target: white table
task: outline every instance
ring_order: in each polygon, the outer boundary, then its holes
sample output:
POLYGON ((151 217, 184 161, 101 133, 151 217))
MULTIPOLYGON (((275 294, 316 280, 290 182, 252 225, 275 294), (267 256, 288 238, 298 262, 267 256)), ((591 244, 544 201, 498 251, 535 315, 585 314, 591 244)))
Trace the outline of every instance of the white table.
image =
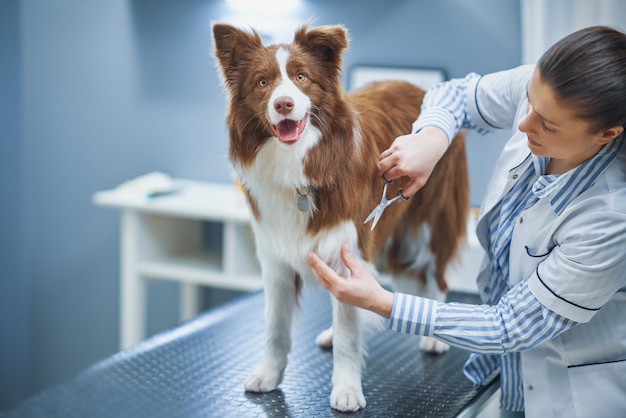
POLYGON ((145 319, 148 280, 155 279, 181 281, 181 319, 188 319, 198 313, 198 293, 201 285, 239 290, 256 290, 262 287, 260 271, 256 257, 250 221, 250 213, 243 196, 232 184, 176 180, 179 187, 175 193, 149 198, 123 193, 118 188, 99 192, 93 195, 93 202, 99 206, 121 209, 120 340, 120 348, 128 348, 145 338, 145 319), (207 222, 219 223, 222 229, 220 248, 207 244, 206 228, 207 222))

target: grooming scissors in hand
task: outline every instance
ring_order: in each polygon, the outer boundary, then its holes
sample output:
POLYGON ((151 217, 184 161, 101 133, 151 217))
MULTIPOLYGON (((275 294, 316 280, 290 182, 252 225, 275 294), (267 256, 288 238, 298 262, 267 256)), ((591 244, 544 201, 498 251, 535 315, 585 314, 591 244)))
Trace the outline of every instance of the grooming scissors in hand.
POLYGON ((371 230, 376 226, 385 209, 390 205, 399 199, 406 201, 410 199, 402 194, 402 188, 400 188, 397 195, 391 199, 387 199, 387 189, 388 185, 392 183, 392 180, 388 180, 383 176, 384 185, 382 195, 381 201, 373 210, 365 220, 364 223, 366 223, 373 219, 371 230))

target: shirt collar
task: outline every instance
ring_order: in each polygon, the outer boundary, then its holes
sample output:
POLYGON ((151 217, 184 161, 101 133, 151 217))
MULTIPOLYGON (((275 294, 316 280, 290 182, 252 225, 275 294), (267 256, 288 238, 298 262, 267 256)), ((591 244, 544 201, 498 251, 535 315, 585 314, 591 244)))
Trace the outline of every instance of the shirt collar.
POLYGON ((546 157, 539 157, 531 154, 533 161, 533 167, 538 177, 532 186, 532 192, 538 199, 549 197, 551 206, 557 215, 561 213, 569 203, 590 187, 598 177, 610 164, 617 156, 623 147, 624 141, 624 135, 621 136, 602 147, 600 151, 595 155, 575 168, 561 175, 548 175, 544 174, 546 170, 549 159, 546 157))

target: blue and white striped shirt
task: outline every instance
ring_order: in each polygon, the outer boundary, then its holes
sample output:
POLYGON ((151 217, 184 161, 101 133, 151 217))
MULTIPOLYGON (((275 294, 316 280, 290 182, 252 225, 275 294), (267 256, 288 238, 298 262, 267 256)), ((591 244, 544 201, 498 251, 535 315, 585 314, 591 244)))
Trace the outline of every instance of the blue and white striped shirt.
MULTIPOLYGON (((530 154, 519 168, 520 177, 513 188, 507 191, 489 214, 489 245, 487 249, 491 266, 489 293, 483 305, 438 302, 420 297, 396 293, 389 325, 390 330, 412 334, 430 336, 473 353, 465 366, 465 375, 477 385, 499 370, 501 377, 501 409, 520 411, 524 409, 523 386, 519 352, 530 349, 577 325, 574 321, 559 315, 543 306, 530 291, 525 278, 516 278, 512 287, 509 275, 509 250, 514 224, 521 212, 545 198, 550 198, 550 205, 557 215, 575 198, 592 184, 594 180, 618 154, 622 144, 612 141, 599 153, 576 168, 562 175, 545 175, 548 160, 530 154)), ((417 131, 426 126, 438 126, 452 138, 462 129, 476 129, 477 125, 468 116, 465 90, 470 82, 480 76, 472 73, 465 78, 442 83, 426 94, 420 118, 414 123, 413 130, 417 131)))

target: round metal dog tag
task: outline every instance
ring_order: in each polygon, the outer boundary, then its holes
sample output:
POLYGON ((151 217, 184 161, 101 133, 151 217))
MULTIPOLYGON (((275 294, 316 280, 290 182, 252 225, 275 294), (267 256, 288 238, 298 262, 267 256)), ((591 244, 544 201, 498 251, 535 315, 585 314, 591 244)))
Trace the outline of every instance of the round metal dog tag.
POLYGON ((308 212, 310 207, 309 202, 309 201, 306 195, 300 195, 297 200, 297 205, 298 209, 302 212, 308 212))

